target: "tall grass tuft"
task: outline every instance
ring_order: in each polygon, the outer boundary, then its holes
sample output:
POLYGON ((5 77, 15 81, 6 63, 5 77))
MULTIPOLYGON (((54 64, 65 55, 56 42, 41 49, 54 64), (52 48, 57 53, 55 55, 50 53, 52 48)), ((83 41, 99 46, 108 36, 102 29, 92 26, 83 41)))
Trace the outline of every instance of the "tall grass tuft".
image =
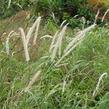
POLYGON ((6 43, 5 48, 6 46, 6 51, 7 55, 11 55, 10 54, 9 41, 10 39, 13 35, 14 31, 11 31, 8 35, 6 39, 6 43))
POLYGON ((28 31, 26 36, 27 42, 28 45, 30 39, 33 34, 34 30, 35 32, 34 37, 33 44, 36 44, 36 40, 38 35, 39 25, 40 25, 41 17, 38 17, 32 26, 33 27, 30 27, 29 31, 28 31), (36 30, 35 31, 35 29, 36 29, 36 30))
POLYGON ((19 28, 19 30, 21 34, 22 41, 24 48, 25 57, 27 62, 31 59, 30 58, 28 48, 28 44, 26 38, 25 33, 23 29, 24 28, 19 28))
POLYGON ((33 41, 33 45, 37 44, 36 43, 36 42, 38 35, 39 28, 41 20, 41 17, 38 17, 37 21, 36 19, 37 23, 36 28, 33 41))
POLYGON ((36 44, 36 40, 38 35, 39 25, 40 25, 41 17, 38 17, 32 26, 33 27, 30 27, 29 31, 28 31, 26 36, 26 33, 25 33, 23 28, 19 28, 21 35, 22 40, 24 48, 26 61, 28 62, 30 59, 29 52, 28 48, 30 39, 32 37, 34 30, 35 32, 34 36, 33 45, 36 44), (36 29, 37 30, 35 30, 35 29, 36 29))
POLYGON ((61 30, 56 32, 52 40, 51 45, 49 51, 51 54, 51 61, 55 61, 53 60, 56 58, 57 52, 60 58, 61 54, 62 49, 61 51, 62 47, 62 41, 65 35, 65 34, 67 27, 68 24, 66 24, 61 30))
POLYGON ((69 42, 69 43, 65 49, 64 52, 63 56, 57 61, 55 65, 57 66, 60 62, 74 50, 83 40, 87 32, 89 32, 91 29, 95 28, 96 24, 94 24, 90 26, 83 30, 78 33, 80 34, 75 35, 77 36, 70 41, 72 42, 69 42))

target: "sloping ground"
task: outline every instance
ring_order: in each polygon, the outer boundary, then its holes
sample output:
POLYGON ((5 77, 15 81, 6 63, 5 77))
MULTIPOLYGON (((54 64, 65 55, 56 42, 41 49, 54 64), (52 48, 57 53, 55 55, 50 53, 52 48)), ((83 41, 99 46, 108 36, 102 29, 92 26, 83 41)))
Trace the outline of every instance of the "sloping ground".
POLYGON ((25 27, 27 22, 27 20, 29 16, 29 12, 27 11, 21 11, 19 12, 15 15, 11 17, 4 20, 0 20, 0 36, 5 32, 10 32, 11 30, 15 30, 19 28, 17 27, 25 27))
MULTIPOLYGON (((22 58, 23 52, 19 52, 21 56, 18 55, 14 56, 7 56, 5 51, 4 46, 0 46, 0 108, 3 109, 108 109, 109 107, 109 50, 109 30, 105 27, 99 28, 101 27, 97 27, 87 34, 83 42, 78 45, 74 51, 63 60, 61 65, 57 67, 51 60, 48 51, 50 45, 51 39, 47 38, 43 39, 38 38, 38 46, 33 46, 32 50, 35 54, 33 56, 31 51, 30 54, 33 59, 28 63, 22 58), (25 90, 25 88, 28 89, 29 90, 25 90), (33 57, 37 56, 37 58, 33 57)), ((6 20, 2 22, 5 26, 1 31, 9 32, 14 29, 16 30, 21 26, 25 25, 25 16, 23 17, 19 16, 15 16, 12 22, 6 20), (5 25, 10 24, 9 28, 5 25)), ((45 26, 39 30, 39 37, 48 33, 51 35, 60 27, 54 26, 51 22, 47 22, 45 26)), ((68 29, 66 32, 66 36, 62 45, 63 50, 69 41, 74 36, 74 30, 68 29)), ((58 61, 58 58, 55 59, 58 61)), ((25 14, 20 14, 23 15, 25 14)), ((4 43, 6 42, 1 42, 4 43)))

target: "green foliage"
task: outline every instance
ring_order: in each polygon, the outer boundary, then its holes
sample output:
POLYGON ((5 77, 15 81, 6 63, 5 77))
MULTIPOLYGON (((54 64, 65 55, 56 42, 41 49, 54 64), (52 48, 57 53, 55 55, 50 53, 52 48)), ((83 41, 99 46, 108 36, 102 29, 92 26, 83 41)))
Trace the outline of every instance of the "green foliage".
POLYGON ((44 16, 44 18, 46 18, 51 17, 54 13, 57 22, 60 23, 65 19, 66 19, 69 24, 70 22, 70 24, 72 27, 81 26, 81 24, 80 18, 84 16, 87 20, 92 20, 92 19, 94 15, 91 11, 90 8, 91 7, 87 4, 87 0, 77 0, 79 1, 75 0, 40 0, 36 1, 38 0, 33 1, 25 0, 2 0, 0 6, 0 11, 1 9, 0 14, 2 19, 3 18, 13 15, 11 14, 15 14, 17 11, 26 9, 30 7, 32 9, 30 9, 31 11, 33 16, 38 15, 44 16), (78 17, 76 19, 72 17, 76 16, 74 15, 78 15, 78 17), (67 16, 66 18, 65 14, 66 12, 67 16), (78 25, 79 23, 80 25, 78 25))
POLYGON ((78 21, 81 19, 78 19, 84 16, 87 20, 92 20, 92 19, 94 16, 95 15, 91 12, 90 7, 87 2, 87 0, 77 0, 79 1, 75 0, 39 0, 39 1, 32 3, 34 4, 33 9, 33 14, 35 13, 44 16, 44 18, 49 17, 47 16, 52 16, 53 12, 54 14, 56 19, 58 19, 58 23, 60 23, 64 20, 66 19, 68 23, 71 23, 69 24, 73 27, 79 26, 78 24, 82 25, 81 24, 81 21, 78 21), (78 15, 78 17, 76 19, 72 17, 76 16, 74 15, 78 15), (67 14, 67 18, 66 16, 67 14))
POLYGON ((99 103, 99 109, 108 109, 109 105, 109 92, 107 92, 101 99, 99 103))
MULTIPOLYGON (((48 39, 40 40, 41 46, 37 46, 39 50, 38 52, 39 58, 33 62, 26 63, 22 61, 18 61, 17 58, 13 57, 8 57, 4 52, 0 52, 0 81, 1 79, 0 86, 0 108, 11 109, 50 109, 104 109, 108 109, 109 105, 109 87, 108 89, 109 83, 109 69, 108 65, 109 59, 109 35, 108 37, 109 30, 105 28, 95 28, 97 29, 87 34, 84 41, 67 57, 61 62, 64 63, 68 63, 64 65, 66 66, 55 67, 53 63, 50 61, 50 57, 45 57, 47 54, 49 46, 49 40, 48 39), (42 70, 41 74, 41 78, 31 87, 30 92, 25 92, 23 91, 30 81, 32 77, 40 68, 42 70), (107 72, 108 76, 101 81, 100 86, 95 97, 91 96, 96 87, 99 78, 102 73, 107 72), (44 52, 39 55, 40 50, 44 50, 42 51, 44 52)), ((57 29, 57 25, 56 25, 49 19, 46 23, 45 27, 45 31, 51 31, 50 32, 56 29, 57 29)), ((69 31, 67 32, 66 33, 66 40, 67 38, 68 39, 74 35, 73 31, 69 31)), ((70 42, 67 40, 63 43, 63 44, 63 46, 70 42)), ((42 33, 41 29, 39 33, 42 33)))
MULTIPOLYGON (((37 49, 36 55, 39 57, 35 60, 28 63, 23 62, 22 58, 13 55, 12 57, 7 56, 5 52, 5 41, 0 40, 0 100, 0 109, 108 109, 109 107, 109 64, 109 30, 103 27, 96 27, 95 30, 87 34, 83 42, 67 57, 62 60, 61 66, 57 67, 54 66, 54 63, 51 62, 48 54, 49 44, 51 41, 51 39, 38 39, 37 47, 31 49, 37 49), (29 92, 24 92, 25 89, 33 76, 40 68, 41 70, 41 76, 37 82, 33 84, 29 92), (92 94, 95 89, 100 76, 106 72, 108 77, 102 79, 100 86, 97 91, 97 93, 95 97, 92 96, 92 94)), ((42 36, 46 34, 54 35, 54 34, 59 28, 57 24, 56 25, 51 16, 52 11, 56 15, 56 19, 63 20, 67 19, 72 27, 78 26, 84 26, 83 21, 82 23, 81 18, 86 12, 85 17, 88 19, 91 15, 93 18, 93 15, 88 13, 90 8, 85 8, 86 4, 85 0, 70 0, 40 0, 32 2, 34 13, 37 9, 37 13, 43 15, 47 16, 46 23, 44 20, 45 27, 44 25, 43 33, 41 28, 40 31, 39 36, 42 36), (71 9, 69 12, 69 3, 72 8, 77 12, 73 15, 71 9), (80 16, 76 18, 74 16, 77 14, 80 16)), ((10 16, 14 12, 18 11, 25 8, 29 7, 30 2, 21 0, 16 0, 11 1, 9 8, 7 8, 9 2, 6 0, 2 2, 0 9, 4 11, 0 13, 4 17, 10 16)), ((66 32, 66 36, 64 40, 63 47, 68 44, 70 39, 74 36, 74 32, 71 28, 66 32)), ((22 55, 22 51, 17 54, 22 55)))
POLYGON ((0 11, 1 9, 0 14, 0 18, 5 18, 14 14, 18 11, 20 11, 20 10, 28 8, 30 5, 30 1, 26 0, 1 0, 0 3, 0 11))

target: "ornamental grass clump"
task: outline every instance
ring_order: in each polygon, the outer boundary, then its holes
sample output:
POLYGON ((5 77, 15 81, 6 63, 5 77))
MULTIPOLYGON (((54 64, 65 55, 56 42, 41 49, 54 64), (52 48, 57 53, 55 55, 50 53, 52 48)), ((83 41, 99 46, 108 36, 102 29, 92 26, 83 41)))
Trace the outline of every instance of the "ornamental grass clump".
POLYGON ((62 27, 61 25, 61 29, 62 28, 59 32, 59 29, 55 34, 53 38, 50 46, 49 51, 51 55, 51 61, 54 61, 55 57, 56 59, 57 53, 59 57, 61 57, 62 47, 62 41, 65 35, 65 34, 67 27, 68 24, 66 24, 66 25, 62 27))
POLYGON ((12 30, 8 35, 6 39, 5 46, 7 55, 10 55, 10 50, 9 43, 11 38, 17 34, 16 32, 12 30))
POLYGON ((41 20, 41 17, 38 17, 32 26, 32 28, 31 26, 27 33, 26 37, 27 41, 27 45, 29 43, 30 39, 32 36, 33 34, 34 37, 33 44, 36 44, 37 36, 38 36, 38 32, 41 20), (35 30, 35 35, 34 33, 35 30))
POLYGON ((96 24, 94 24, 81 31, 75 36, 76 37, 72 39, 69 43, 65 49, 62 57, 57 61, 55 65, 56 65, 56 66, 60 64, 60 62, 74 50, 84 39, 87 32, 88 32, 92 29, 95 28, 96 24))
POLYGON ((26 33, 22 27, 19 28, 19 30, 20 34, 13 31, 10 32, 6 39, 6 41, 5 46, 7 55, 10 55, 10 51, 9 44, 10 38, 16 35, 16 33, 19 37, 20 35, 22 40, 24 50, 25 56, 27 63, 30 59, 29 51, 29 47, 31 47, 31 46, 36 44, 36 42, 38 35, 39 28, 41 20, 41 17, 38 17, 34 23, 29 29, 27 32, 27 35, 26 33), (33 40, 31 44, 29 44, 30 40, 33 35, 33 40))
POLYGON ((27 63, 30 59, 29 52, 28 50, 28 46, 25 34, 23 28, 19 28, 19 30, 21 34, 22 41, 24 49, 25 56, 27 63))
POLYGON ((25 56, 27 63, 30 59, 28 47, 29 47, 29 42, 31 37, 34 36, 33 43, 34 46, 36 43, 37 38, 38 34, 39 27, 41 19, 41 17, 38 17, 32 26, 32 28, 31 26, 29 30, 28 31, 26 36, 26 33, 25 33, 23 28, 19 28, 19 32, 20 31, 23 44, 24 48, 25 56), (33 34, 34 32, 35 30, 35 34, 33 34))

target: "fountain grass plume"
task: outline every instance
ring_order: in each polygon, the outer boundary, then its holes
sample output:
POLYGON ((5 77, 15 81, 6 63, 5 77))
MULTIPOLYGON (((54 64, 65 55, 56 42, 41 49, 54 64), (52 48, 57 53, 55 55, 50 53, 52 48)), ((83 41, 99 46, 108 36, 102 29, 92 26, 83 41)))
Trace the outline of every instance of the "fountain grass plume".
POLYGON ((60 62, 74 50, 83 40, 85 36, 85 34, 91 30, 91 29, 95 28, 96 24, 94 24, 90 26, 83 30, 70 42, 69 43, 64 52, 63 56, 57 61, 55 65, 56 65, 56 66, 60 64, 60 62))
POLYGON ((109 9, 107 9, 107 10, 103 16, 101 21, 103 22, 105 18, 109 11, 109 9))
MULTIPOLYGON (((54 47, 57 40, 59 34, 61 30, 59 30, 58 29, 53 37, 49 50, 49 53, 51 53, 54 47)), ((66 20, 65 20, 61 23, 60 28, 61 29, 62 29, 64 25, 66 22, 66 20)))
POLYGON ((33 44, 36 44, 36 41, 38 33, 40 23, 41 19, 41 17, 38 17, 32 26, 31 28, 30 26, 29 32, 28 30, 26 37, 27 41, 27 45, 28 44, 33 33, 35 30, 34 40, 33 39, 33 44), (36 32, 35 29, 35 27, 36 28, 36 32))
POLYGON ((10 39, 13 35, 14 31, 11 31, 8 35, 8 37, 6 39, 6 43, 5 48, 6 46, 6 52, 8 56, 10 54, 9 41, 10 39))
POLYGON ((107 73, 103 73, 100 77, 96 86, 95 90, 93 91, 93 95, 91 96, 95 97, 99 89, 101 82, 106 75, 107 77, 107 73))
POLYGON ((51 39, 54 37, 50 35, 45 35, 40 38, 41 39, 50 38, 51 39))
POLYGON ((50 49, 51 57, 51 61, 55 61, 54 60, 58 52, 59 57, 60 55, 61 57, 62 43, 62 39, 64 38, 66 29, 67 29, 67 25, 69 24, 66 24, 61 30, 60 32, 57 31, 52 41, 50 49), (52 51, 52 52, 51 53, 51 51, 52 51))
POLYGON ((61 57, 62 45, 62 41, 65 35, 65 34, 68 24, 66 24, 62 29, 60 33, 59 34, 58 42, 59 48, 59 52, 58 53, 59 57, 61 57))
POLYGON ((23 28, 19 28, 19 30, 21 34, 22 41, 24 49, 25 56, 27 63, 30 59, 28 48, 28 44, 26 38, 25 33, 23 28))
POLYGON ((40 69, 37 73, 36 72, 34 76, 33 74, 33 76, 29 83, 25 89, 25 93, 26 92, 30 91, 28 90, 31 89, 31 88, 35 82, 37 82, 39 80, 41 73, 40 69))
POLYGON ((36 41, 38 36, 38 32, 41 20, 41 17, 38 17, 37 20, 36 30, 34 35, 33 44, 34 46, 36 43, 36 41))
POLYGON ((53 37, 51 44, 49 48, 49 53, 52 53, 54 46, 56 42, 56 40, 58 36, 59 30, 58 30, 53 37))

